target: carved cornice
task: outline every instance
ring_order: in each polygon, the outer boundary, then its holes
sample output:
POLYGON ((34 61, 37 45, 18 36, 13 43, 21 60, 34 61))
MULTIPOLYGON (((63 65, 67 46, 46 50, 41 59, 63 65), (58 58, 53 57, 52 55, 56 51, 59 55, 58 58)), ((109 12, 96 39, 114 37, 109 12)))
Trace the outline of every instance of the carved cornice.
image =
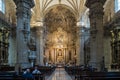
POLYGON ((29 5, 31 9, 32 8, 35 6, 34 0, 13 0, 18 8, 20 5, 17 4, 20 4, 21 2, 21 4, 25 3, 29 5))
POLYGON ((104 4, 106 1, 107 0, 86 0, 86 4, 85 2, 86 7, 91 8, 91 4, 92 5, 96 3, 101 3, 103 6, 104 4))

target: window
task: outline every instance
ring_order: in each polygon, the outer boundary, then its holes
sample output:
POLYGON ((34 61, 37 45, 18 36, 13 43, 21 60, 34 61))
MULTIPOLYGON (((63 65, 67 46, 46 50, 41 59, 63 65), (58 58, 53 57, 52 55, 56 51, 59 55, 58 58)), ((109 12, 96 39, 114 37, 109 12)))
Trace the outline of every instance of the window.
POLYGON ((119 11, 120 9, 120 0, 115 0, 115 12, 119 11))
POLYGON ((4 13, 5 13, 5 5, 4 0, 0 0, 0 11, 4 13))

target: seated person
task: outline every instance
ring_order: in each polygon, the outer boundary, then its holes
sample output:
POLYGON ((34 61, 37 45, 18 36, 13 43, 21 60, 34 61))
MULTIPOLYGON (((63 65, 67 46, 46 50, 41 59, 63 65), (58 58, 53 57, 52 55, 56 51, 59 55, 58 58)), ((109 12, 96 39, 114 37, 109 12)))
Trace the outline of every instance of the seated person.
POLYGON ((41 74, 41 73, 36 66, 32 73, 33 74, 41 74))
POLYGON ((31 72, 30 74, 30 69, 26 69, 26 71, 24 71, 22 77, 23 75, 23 78, 31 80, 35 78, 33 76, 31 72))

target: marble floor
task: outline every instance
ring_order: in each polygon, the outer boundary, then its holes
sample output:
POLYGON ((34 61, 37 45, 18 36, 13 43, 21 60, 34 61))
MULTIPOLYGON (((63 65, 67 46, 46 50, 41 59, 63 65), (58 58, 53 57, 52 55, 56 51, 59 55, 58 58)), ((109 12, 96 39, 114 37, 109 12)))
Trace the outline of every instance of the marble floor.
POLYGON ((67 73, 64 69, 65 68, 56 68, 56 69, 51 76, 50 76, 45 80, 72 80, 72 79, 67 73))

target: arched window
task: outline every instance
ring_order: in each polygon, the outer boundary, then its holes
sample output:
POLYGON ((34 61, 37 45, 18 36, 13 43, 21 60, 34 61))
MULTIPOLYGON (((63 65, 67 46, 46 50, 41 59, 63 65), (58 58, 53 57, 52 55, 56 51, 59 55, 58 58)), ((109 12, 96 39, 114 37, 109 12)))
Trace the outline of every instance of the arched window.
POLYGON ((120 9, 120 0, 115 0, 115 12, 119 11, 120 9))
POLYGON ((4 0, 0 0, 0 11, 4 13, 5 13, 5 5, 4 0))

